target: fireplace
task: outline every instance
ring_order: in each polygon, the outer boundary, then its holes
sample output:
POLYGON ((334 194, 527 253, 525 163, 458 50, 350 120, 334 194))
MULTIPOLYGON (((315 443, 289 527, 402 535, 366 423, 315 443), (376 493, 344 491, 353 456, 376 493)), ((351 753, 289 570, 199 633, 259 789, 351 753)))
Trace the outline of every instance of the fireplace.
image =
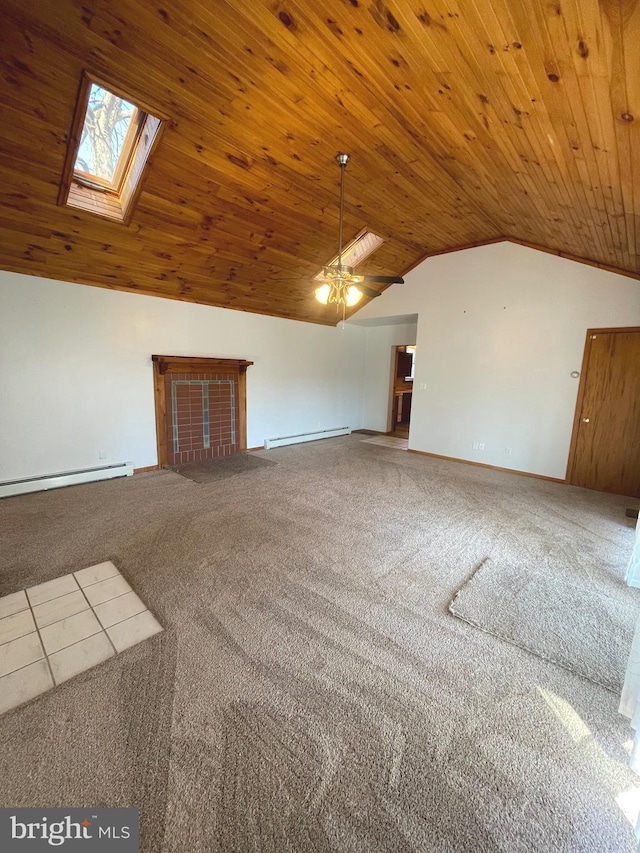
POLYGON ((176 465, 228 456, 246 448, 246 369, 252 363, 245 360, 178 357, 153 355, 154 370, 159 465, 176 465))

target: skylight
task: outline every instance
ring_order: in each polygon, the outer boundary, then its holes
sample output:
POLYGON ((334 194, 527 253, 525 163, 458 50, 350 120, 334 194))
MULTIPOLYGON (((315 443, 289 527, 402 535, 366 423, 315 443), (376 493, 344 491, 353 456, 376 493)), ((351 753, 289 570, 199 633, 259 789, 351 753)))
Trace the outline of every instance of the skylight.
POLYGON ((73 175, 81 181, 88 180, 113 190, 118 189, 133 149, 144 115, 134 104, 116 95, 97 83, 92 83, 90 89, 73 175))
POLYGON ((111 87, 85 74, 82 78, 58 200, 59 204, 73 207, 127 224, 140 189, 145 167, 159 138, 164 122, 121 93, 113 91, 111 87))
MULTIPOLYGON (((342 252, 342 264, 351 267, 355 267, 378 248, 384 242, 383 238, 369 231, 365 230, 358 235, 350 242, 345 246, 342 252)), ((338 255, 336 255, 327 266, 335 266, 338 262, 338 255)), ((319 279, 324 278, 324 272, 322 271, 314 278, 319 279)))

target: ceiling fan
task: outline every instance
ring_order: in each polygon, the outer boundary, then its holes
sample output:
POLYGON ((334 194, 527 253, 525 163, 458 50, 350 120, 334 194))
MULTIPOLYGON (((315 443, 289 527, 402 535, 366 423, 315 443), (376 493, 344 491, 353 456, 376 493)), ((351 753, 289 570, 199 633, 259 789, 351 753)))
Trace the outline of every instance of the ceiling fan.
POLYGON ((398 283, 404 283, 404 279, 398 276, 366 275, 354 274, 354 268, 343 263, 344 246, 343 239, 344 191, 344 178, 345 170, 350 158, 347 153, 340 153, 335 157, 341 171, 340 184, 339 239, 339 250, 335 261, 324 267, 321 274, 318 278, 322 283, 315 291, 316 299, 324 304, 336 304, 337 309, 342 304, 344 317, 345 308, 354 306, 365 295, 370 298, 380 296, 381 292, 367 286, 368 284, 379 283, 389 284, 398 283))

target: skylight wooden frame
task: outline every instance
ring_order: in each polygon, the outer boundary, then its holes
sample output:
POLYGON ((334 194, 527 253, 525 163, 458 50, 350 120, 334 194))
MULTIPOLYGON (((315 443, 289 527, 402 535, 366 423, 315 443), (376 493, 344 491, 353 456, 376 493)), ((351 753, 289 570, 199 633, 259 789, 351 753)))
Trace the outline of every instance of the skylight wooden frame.
MULTIPOLYGON (((358 232, 355 237, 350 240, 344 247, 342 251, 342 263, 347 266, 354 267, 361 263, 378 249, 385 242, 385 238, 382 237, 369 229, 365 227, 358 232), (349 252, 357 245, 362 237, 368 234, 370 234, 381 241, 370 250, 364 254, 357 260, 356 264, 348 264, 348 258, 349 252)), ((328 267, 335 267, 338 263, 338 255, 336 254, 329 263, 325 265, 321 271, 315 276, 315 280, 320 280, 325 278, 324 269, 328 267)))
POLYGON ((61 206, 67 206, 86 211, 125 224, 129 223, 149 165, 168 119, 153 107, 149 107, 138 98, 125 93, 119 88, 85 71, 82 75, 77 97, 57 202, 61 206), (96 176, 76 175, 75 167, 91 90, 94 83, 135 106, 138 114, 136 122, 132 121, 127 132, 135 136, 130 143, 127 137, 123 146, 130 145, 131 150, 124 163, 121 155, 114 176, 113 186, 96 176))

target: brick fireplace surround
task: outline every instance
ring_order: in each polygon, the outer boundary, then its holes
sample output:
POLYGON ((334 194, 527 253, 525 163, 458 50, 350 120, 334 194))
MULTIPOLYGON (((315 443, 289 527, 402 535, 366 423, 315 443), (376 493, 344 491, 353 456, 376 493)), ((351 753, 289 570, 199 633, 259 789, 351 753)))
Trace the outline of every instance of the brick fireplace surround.
POLYGON ((230 359, 191 358, 153 355, 159 466, 175 465, 228 456, 246 448, 246 369, 252 362, 230 359))

